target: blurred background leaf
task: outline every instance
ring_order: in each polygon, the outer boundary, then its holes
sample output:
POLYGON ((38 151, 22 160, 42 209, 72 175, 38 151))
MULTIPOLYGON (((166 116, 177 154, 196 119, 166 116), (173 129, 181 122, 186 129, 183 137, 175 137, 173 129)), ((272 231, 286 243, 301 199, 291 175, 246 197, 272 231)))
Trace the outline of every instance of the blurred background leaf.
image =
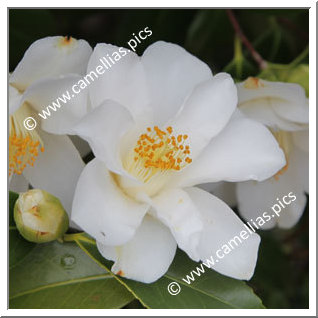
POLYGON ((256 271, 252 279, 249 283, 254 289, 257 294, 261 295, 264 305, 268 308, 309 308, 309 294, 308 283, 309 277, 308 273, 309 267, 308 252, 309 236, 308 238, 309 218, 309 209, 308 203, 301 220, 296 226, 289 230, 276 229, 272 231, 263 231, 259 232, 262 238, 256 271))

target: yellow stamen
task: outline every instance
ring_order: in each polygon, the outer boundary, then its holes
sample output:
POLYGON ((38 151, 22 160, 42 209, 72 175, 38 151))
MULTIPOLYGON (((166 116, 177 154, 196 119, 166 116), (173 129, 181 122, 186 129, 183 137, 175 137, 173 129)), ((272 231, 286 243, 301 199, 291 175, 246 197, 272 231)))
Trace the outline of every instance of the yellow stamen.
POLYGON ((125 161, 125 168, 135 174, 140 179, 146 182, 153 176, 159 172, 176 171, 180 170, 192 161, 188 156, 190 153, 190 146, 183 144, 188 137, 187 135, 173 135, 173 128, 170 126, 163 130, 156 126, 152 128, 148 127, 147 132, 140 135, 133 152, 132 158, 125 161))
POLYGON ((23 125, 23 120, 29 116, 28 106, 23 104, 14 114, 10 116, 9 123, 10 130, 9 137, 9 177, 14 173, 21 175, 23 171, 27 165, 33 166, 36 159, 39 154, 39 149, 42 153, 44 149, 43 143, 41 139, 36 130, 28 131, 23 125))

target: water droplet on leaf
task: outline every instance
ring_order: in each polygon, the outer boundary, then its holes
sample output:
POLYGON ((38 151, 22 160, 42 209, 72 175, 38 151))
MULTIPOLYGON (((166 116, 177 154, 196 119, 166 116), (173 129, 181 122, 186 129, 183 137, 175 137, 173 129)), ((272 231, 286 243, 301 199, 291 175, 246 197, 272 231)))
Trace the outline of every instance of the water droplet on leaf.
POLYGON ((76 259, 73 255, 69 254, 66 254, 61 257, 61 265, 66 269, 70 269, 74 267, 76 263, 76 259))

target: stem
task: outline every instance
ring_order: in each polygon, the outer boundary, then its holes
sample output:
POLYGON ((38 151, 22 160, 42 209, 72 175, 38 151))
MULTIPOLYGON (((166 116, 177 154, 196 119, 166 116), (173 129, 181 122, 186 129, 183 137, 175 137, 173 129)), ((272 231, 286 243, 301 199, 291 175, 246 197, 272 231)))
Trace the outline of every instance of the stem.
POLYGON ((261 56, 254 48, 250 41, 247 38, 243 32, 233 12, 233 10, 229 9, 226 10, 226 11, 230 21, 235 31, 235 32, 247 49, 250 53, 252 57, 258 65, 261 70, 263 70, 267 68, 267 63, 261 56))
POLYGON ((277 17, 277 20, 279 24, 283 25, 289 29, 291 31, 295 32, 300 38, 301 36, 303 40, 308 41, 309 36, 307 32, 305 32, 301 29, 294 23, 292 21, 285 17, 277 17))
POLYGON ((91 244, 95 244, 97 243, 93 240, 83 235, 83 233, 76 233, 74 234, 65 234, 62 239, 64 243, 65 242, 70 242, 83 241, 91 244))
POLYGON ((241 79, 243 71, 243 57, 241 43, 240 38, 239 40, 238 36, 235 36, 234 47, 234 58, 236 70, 236 76, 241 79))
POLYGON ((293 60, 293 61, 287 66, 292 67, 296 66, 301 63, 304 58, 306 58, 309 52, 309 46, 307 46, 302 53, 293 60))

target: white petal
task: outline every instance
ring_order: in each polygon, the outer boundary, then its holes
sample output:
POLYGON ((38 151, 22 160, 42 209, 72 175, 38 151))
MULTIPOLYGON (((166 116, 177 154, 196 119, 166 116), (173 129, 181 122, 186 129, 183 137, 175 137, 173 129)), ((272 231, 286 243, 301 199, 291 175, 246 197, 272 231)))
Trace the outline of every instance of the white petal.
POLYGON ((206 183, 197 185, 197 187, 214 195, 231 207, 233 207, 237 206, 236 193, 236 183, 232 182, 226 182, 222 181, 220 182, 210 183, 206 183))
POLYGON ((215 136, 223 129, 230 119, 237 105, 237 94, 236 87, 231 77, 225 73, 219 73, 211 79, 198 85, 187 99, 174 120, 172 120, 171 124, 176 134, 187 134, 190 138, 186 141, 190 144, 191 156, 192 159, 210 142, 211 138, 215 136))
POLYGON ((149 99, 147 90, 144 70, 139 57, 134 53, 126 49, 108 44, 98 44, 95 48, 88 64, 87 73, 94 72, 92 75, 95 79, 94 73, 99 77, 90 83, 89 90, 92 103, 92 107, 98 107, 105 99, 111 99, 124 106, 131 112, 136 120, 140 120, 142 116, 148 117, 150 109, 148 107, 149 99), (117 55, 121 57, 116 62, 112 54, 117 55), (101 75, 98 75, 96 68, 100 70, 101 75), (115 63, 114 65, 110 61, 110 57, 115 63), (111 67, 107 66, 107 61, 110 63, 111 67))
POLYGON ((233 207, 237 206, 236 193, 236 183, 230 182, 221 182, 216 184, 218 184, 218 185, 211 193, 223 201, 228 205, 231 207, 233 207))
POLYGON ((305 192, 309 193, 309 153, 305 151, 303 151, 297 148, 295 148, 293 153, 292 154, 292 165, 294 161, 294 165, 295 167, 294 170, 294 174, 296 175, 295 179, 298 180, 299 187, 303 189, 305 192))
POLYGON ((237 84, 239 103, 239 107, 243 110, 257 116, 257 112, 263 113, 258 115, 259 118, 263 117, 263 121, 267 121, 271 117, 272 121, 270 126, 278 124, 280 129, 294 130, 293 126, 297 127, 297 123, 302 124, 308 123, 308 100, 305 95, 305 91, 300 85, 291 83, 273 82, 258 79, 254 79, 254 85, 250 86, 246 85, 247 81, 237 84), (269 112, 272 112, 271 116, 269 112), (255 109, 256 106, 258 110, 255 109))
POLYGON ((157 280, 165 274, 173 260, 176 249, 176 243, 168 228, 150 216, 146 215, 141 225, 137 230, 135 236, 129 242, 124 245, 116 247, 109 247, 97 242, 97 246, 100 252, 104 257, 115 261, 111 271, 123 277, 146 283, 151 283, 157 280))
POLYGON ((44 78, 53 77, 69 73, 85 74, 87 63, 92 51, 90 46, 85 40, 77 40, 71 37, 69 41, 65 37, 57 36, 52 37, 48 37, 35 41, 28 49, 25 53, 23 58, 15 69, 10 78, 10 83, 18 89, 23 91, 31 84, 37 80, 44 78))
POLYGON ((306 197, 303 191, 295 190, 294 187, 288 187, 286 183, 279 181, 275 184, 272 179, 256 184, 249 182, 244 182, 237 185, 239 206, 240 213, 246 221, 250 221, 262 222, 260 217, 265 221, 264 212, 272 218, 259 227, 263 230, 271 229, 276 225, 282 228, 290 228, 295 225, 303 214, 306 203, 306 197), (291 197, 295 195, 297 199, 293 203, 291 197), (290 205, 284 204, 283 199, 288 203, 290 202, 290 205), (279 200, 284 206, 284 208, 280 207, 279 200), (275 211, 279 213, 279 217, 275 213, 275 211))
POLYGON ((309 131, 307 128, 306 130, 294 132, 292 132, 292 137, 294 142, 297 147, 306 152, 309 152, 309 131))
POLYGON ((242 105, 239 104, 239 108, 245 115, 251 119, 255 120, 269 127, 276 129, 290 131, 295 131, 304 129, 302 124, 300 124, 286 120, 279 116, 278 115, 268 103, 266 100, 261 99, 256 102, 252 101, 247 102, 242 105))
POLYGON ((71 141, 72 141, 76 148, 79 152, 82 158, 83 158, 89 154, 92 151, 89 145, 86 141, 75 135, 71 136, 70 137, 71 141))
POLYGON ((274 227, 278 222, 278 226, 284 228, 289 228, 296 224, 303 213, 306 203, 306 197, 304 193, 307 190, 306 185, 306 181, 308 181, 308 161, 300 160, 301 151, 296 149, 289 155, 289 165, 287 170, 277 178, 271 178, 262 182, 250 181, 237 184, 237 192, 238 206, 240 213, 246 220, 255 219, 266 212, 271 216, 271 220, 267 221, 262 227, 262 229, 268 229, 274 227), (293 193, 297 197, 296 201, 291 202, 291 198, 287 197, 285 199, 286 203, 284 205, 283 198, 286 196, 292 196, 293 193), (284 207, 279 214, 279 218, 275 213, 275 208, 279 213, 279 201, 281 201, 284 207), (272 208, 275 204, 277 206, 272 208))
POLYGON ((308 124, 309 122, 309 101, 305 96, 305 92, 303 100, 284 101, 280 101, 276 103, 272 102, 273 108, 276 113, 283 119, 298 123, 304 124, 308 124))
POLYGON ((145 51, 141 59, 145 69, 148 84, 150 89, 152 106, 154 110, 156 122, 160 125, 165 123, 175 115, 185 100, 185 99, 198 84, 211 78, 212 74, 208 66, 204 63, 177 45, 160 41, 149 46, 145 51))
POLYGON ((64 134, 69 133, 71 129, 88 111, 88 90, 82 90, 79 94, 75 94, 72 90, 72 86, 78 82, 82 78, 78 75, 66 75, 68 76, 51 79, 46 79, 38 81, 27 89, 23 97, 23 101, 27 102, 36 112, 40 114, 38 118, 41 122, 41 128, 49 133, 60 134, 64 134))
POLYGON ((198 261, 199 257, 197 249, 203 225, 200 214, 187 193, 180 189, 169 189, 163 191, 157 196, 153 198, 152 205, 156 211, 156 215, 163 223, 169 227, 176 240, 179 247, 183 250, 194 260, 198 261))
POLYGON ((141 223, 144 216, 148 209, 148 205, 137 203, 125 195, 115 182, 110 172, 104 164, 96 158, 88 163, 80 177, 75 192, 72 211, 72 220, 90 235, 103 244, 110 245, 120 245, 129 241, 134 235, 136 230, 141 223))
MULTIPOLYGON (((271 209, 271 206, 276 203, 276 199, 280 195, 276 191, 278 188, 278 182, 272 178, 262 182, 250 181, 242 182, 237 184, 237 191, 238 209, 240 214, 246 222, 250 222, 250 224, 258 218, 259 222, 263 223, 262 219, 266 222, 261 226, 259 226, 260 229, 265 230, 275 227, 277 220, 274 214, 271 209), (270 215, 270 220, 267 215, 270 215), (265 213, 265 216, 262 214, 265 213)), ((285 189, 284 195, 287 194, 288 189, 285 189)))
POLYGON ((25 192, 27 191, 29 187, 29 183, 25 178, 23 175, 20 175, 14 174, 11 179, 9 185, 9 190, 12 191, 19 193, 21 192, 25 192))
POLYGON ((9 113, 10 115, 14 113, 21 105, 21 100, 22 96, 17 89, 10 85, 9 86, 9 113))
POLYGON ((204 220, 204 227, 199 246, 200 259, 204 262, 212 257, 216 260, 218 255, 217 252, 220 248, 224 257, 213 265, 213 269, 222 274, 228 276, 238 279, 249 280, 252 276, 256 265, 258 249, 260 241, 260 237, 256 234, 248 232, 243 223, 233 211, 223 202, 214 196, 204 191, 197 188, 190 188, 186 190, 189 195, 198 208, 204 220), (222 249, 223 245, 232 246, 231 252, 225 255, 222 249), (246 231, 250 236, 244 239, 240 235, 241 231, 246 231), (234 238, 237 244, 232 241, 234 238))
POLYGON ((67 136, 60 136, 48 134, 42 131, 41 133, 41 137, 44 143, 44 152, 39 154, 39 155, 35 162, 33 167, 26 167, 23 172, 24 175, 34 188, 39 188, 45 190, 59 198, 63 206, 70 216, 73 197, 77 181, 84 167, 84 164, 78 152, 70 140, 67 136))
POLYGON ((271 176, 284 166, 285 160, 283 151, 280 149, 276 140, 267 128, 259 123, 240 116, 234 116, 226 127, 217 137, 212 139, 210 143, 196 160, 187 167, 185 167, 174 181, 179 186, 189 186, 208 182, 229 181, 234 182, 248 180, 263 180, 271 176))
POLYGON ((122 106, 113 101, 107 100, 92 111, 79 122, 72 130, 89 143, 96 157, 105 163, 108 169, 119 174, 123 174, 124 172, 120 157, 120 141, 123 136, 134 124, 132 117, 129 112, 122 106))
POLYGON ((278 226, 279 228, 288 229, 292 228, 293 226, 297 224, 301 217, 305 209, 306 205, 307 199, 304 193, 299 193, 297 196, 294 192, 297 198, 294 203, 295 204, 291 204, 282 211, 279 218, 277 220, 278 226))
POLYGON ((218 182, 214 183, 208 183, 198 184, 197 187, 201 189, 210 193, 212 193, 219 185, 223 183, 224 182, 218 182))
POLYGON ((254 82, 253 85, 249 85, 250 78, 245 81, 237 84, 239 99, 239 104, 243 103, 247 101, 256 100, 262 98, 267 99, 272 98, 279 99, 287 101, 300 101, 304 100, 305 96, 305 91, 300 85, 292 83, 279 82, 267 81, 262 79, 254 78, 254 82))

